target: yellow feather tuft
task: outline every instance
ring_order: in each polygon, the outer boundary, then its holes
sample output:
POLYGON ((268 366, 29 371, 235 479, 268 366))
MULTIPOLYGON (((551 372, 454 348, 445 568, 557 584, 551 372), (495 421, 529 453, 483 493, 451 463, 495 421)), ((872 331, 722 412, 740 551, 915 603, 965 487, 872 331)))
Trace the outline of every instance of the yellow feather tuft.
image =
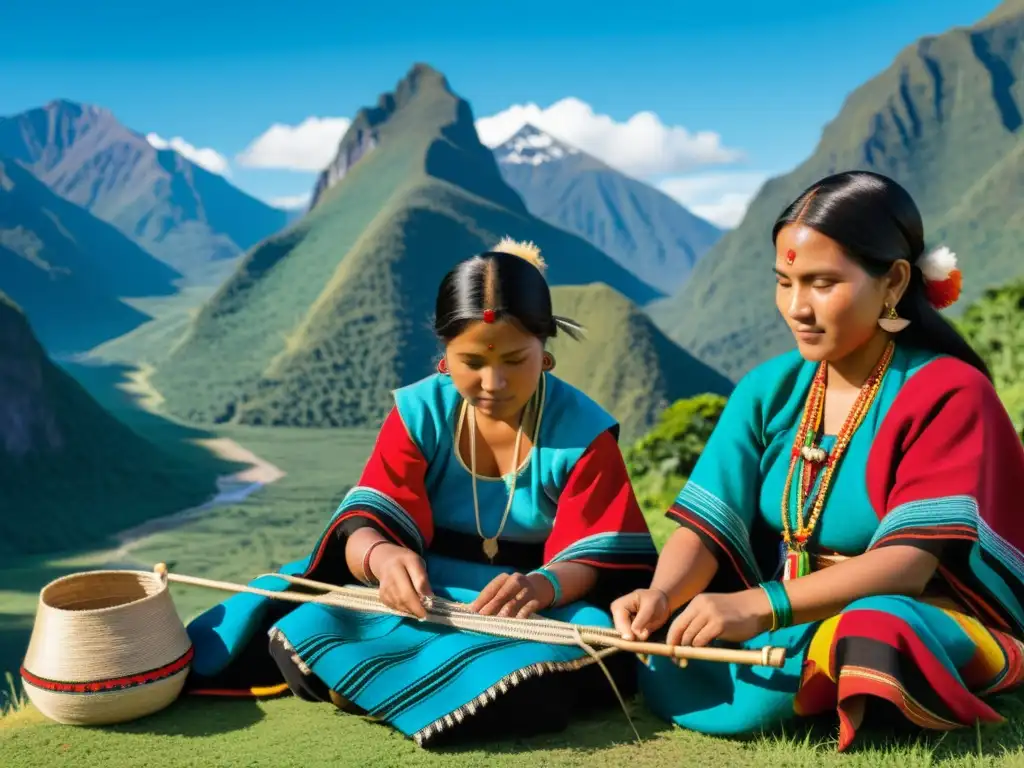
POLYGON ((546 269, 546 264, 541 255, 540 249, 532 242, 518 242, 507 236, 506 235, 493 249, 493 251, 504 253, 511 255, 517 256, 529 262, 542 272, 546 269))

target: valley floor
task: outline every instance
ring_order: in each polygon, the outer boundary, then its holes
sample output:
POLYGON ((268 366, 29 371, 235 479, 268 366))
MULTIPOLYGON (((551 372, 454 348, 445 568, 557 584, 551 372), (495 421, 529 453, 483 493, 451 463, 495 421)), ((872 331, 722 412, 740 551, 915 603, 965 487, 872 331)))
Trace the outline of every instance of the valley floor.
MULTIPOLYGON (((49 766, 72 760, 116 768, 138 764, 139 753, 160 754, 159 765, 276 766, 332 765, 427 766, 523 765, 608 767, 746 765, 752 768, 815 766, 1024 766, 1024 699, 1006 696, 994 705, 1011 719, 1001 726, 917 738, 867 734, 850 754, 836 755, 834 718, 816 725, 802 725, 796 733, 760 735, 747 740, 724 740, 680 731, 648 716, 637 702, 631 708, 644 743, 637 745, 624 715, 618 711, 578 724, 563 734, 442 752, 425 751, 385 727, 292 698, 264 702, 203 700, 185 697, 157 715, 117 727, 81 728, 56 725, 27 705, 0 718, 0 764, 6 768, 49 766)), ((274 480, 239 501, 208 509, 165 530, 135 531, 130 551, 109 550, 3 564, 0 572, 0 670, 16 671, 30 633, 39 589, 56 576, 109 565, 146 569, 163 560, 177 572, 240 583, 306 554, 350 484, 356 480, 375 437, 367 431, 248 428, 217 429, 215 446, 236 452, 231 459, 259 460, 250 482, 274 480)), ((174 584, 171 592, 184 622, 225 597, 226 593, 174 584)), ((660 520, 651 520, 661 539, 668 530, 660 520)))

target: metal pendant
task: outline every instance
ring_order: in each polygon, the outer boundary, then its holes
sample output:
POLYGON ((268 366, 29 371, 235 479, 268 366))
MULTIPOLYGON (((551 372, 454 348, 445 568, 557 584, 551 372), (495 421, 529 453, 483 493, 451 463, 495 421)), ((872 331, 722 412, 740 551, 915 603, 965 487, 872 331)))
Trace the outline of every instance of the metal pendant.
POLYGON ((493 562, 499 551, 498 542, 496 537, 489 538, 485 538, 482 545, 483 551, 489 560, 489 561, 493 562))

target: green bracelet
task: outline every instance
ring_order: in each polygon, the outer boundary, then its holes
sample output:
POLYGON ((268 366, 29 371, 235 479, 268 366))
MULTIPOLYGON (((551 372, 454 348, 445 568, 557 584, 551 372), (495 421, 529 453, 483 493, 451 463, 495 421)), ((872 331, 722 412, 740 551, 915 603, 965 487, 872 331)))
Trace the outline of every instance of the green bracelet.
POLYGON ((792 606, 784 585, 778 581, 767 581, 758 585, 765 593, 771 606, 773 623, 771 630, 792 626, 793 617, 792 606))
POLYGON ((548 607, 556 605, 562 599, 562 592, 560 584, 556 575, 545 568, 541 567, 531 572, 531 574, 536 574, 541 576, 550 583, 553 589, 554 596, 548 607))

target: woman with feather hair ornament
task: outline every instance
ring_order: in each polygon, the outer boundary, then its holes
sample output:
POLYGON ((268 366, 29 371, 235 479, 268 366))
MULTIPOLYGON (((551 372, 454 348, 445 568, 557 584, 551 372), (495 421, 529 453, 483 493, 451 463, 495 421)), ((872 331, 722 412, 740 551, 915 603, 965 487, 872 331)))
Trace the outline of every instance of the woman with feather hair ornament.
MULTIPOLYGON (((484 615, 526 617, 536 613, 568 622, 612 627, 608 606, 614 597, 649 581, 658 553, 636 501, 617 441, 619 425, 600 405, 552 373, 556 363, 544 343, 562 331, 577 340, 583 330, 574 321, 554 315, 540 251, 533 245, 504 239, 491 250, 460 263, 443 278, 437 294, 434 330, 445 351, 434 374, 394 392, 395 401, 358 483, 347 493, 308 556, 283 567, 280 572, 338 585, 357 581, 378 587, 382 601, 410 617, 371 614, 310 603, 298 608, 256 595, 236 595, 198 617, 187 628, 196 648, 189 688, 194 694, 258 696, 289 692, 385 722, 423 746, 470 738, 503 738, 564 728, 570 717, 636 690, 636 668, 629 653, 609 658, 604 668, 586 649, 493 637, 415 620, 425 616, 424 601, 435 595, 464 603, 484 615)), ((251 585, 281 591, 288 583, 270 576, 254 580, 251 585)))
POLYGON ((837 712, 840 750, 848 749, 863 722, 894 723, 944 730, 1002 719, 982 697, 1019 686, 1024 675, 1024 532, 1024 448, 991 382, 985 363, 938 311, 958 299, 962 278, 953 253, 945 246, 926 252, 922 219, 909 193, 885 175, 848 171, 817 181, 782 212, 773 229, 777 307, 796 339, 797 349, 758 365, 739 381, 699 461, 668 513, 680 526, 665 543, 652 584, 613 603, 616 626, 629 640, 665 630, 667 643, 700 646, 716 643, 788 647, 786 666, 765 672, 696 663, 680 670, 657 659, 640 673, 646 706, 682 727, 714 734, 736 734, 770 728, 793 716, 837 712))

